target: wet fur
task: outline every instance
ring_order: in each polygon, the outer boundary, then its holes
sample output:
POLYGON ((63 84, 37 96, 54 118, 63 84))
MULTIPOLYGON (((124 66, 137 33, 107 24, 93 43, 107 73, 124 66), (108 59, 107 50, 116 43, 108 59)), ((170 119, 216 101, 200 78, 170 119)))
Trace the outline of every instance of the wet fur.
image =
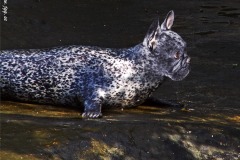
MULTIPOLYGON (((143 42, 131 48, 121 49, 114 49, 89 46, 79 46, 75 45, 58 47, 47 49, 11 50, 1 50, 0 57, 1 64, 0 69, 0 87, 2 95, 24 101, 58 105, 84 106, 84 117, 96 118, 102 116, 101 108, 103 106, 130 107, 139 105, 145 101, 149 96, 161 83, 166 76, 174 80, 181 80, 186 77, 189 71, 189 59, 185 51, 186 44, 178 34, 170 30, 171 26, 169 28, 160 27, 158 21, 152 24, 143 42), (178 60, 174 56, 176 52, 180 52, 181 56, 178 60)), ((167 27, 167 19, 172 17, 173 12, 169 13, 163 24, 167 27)))

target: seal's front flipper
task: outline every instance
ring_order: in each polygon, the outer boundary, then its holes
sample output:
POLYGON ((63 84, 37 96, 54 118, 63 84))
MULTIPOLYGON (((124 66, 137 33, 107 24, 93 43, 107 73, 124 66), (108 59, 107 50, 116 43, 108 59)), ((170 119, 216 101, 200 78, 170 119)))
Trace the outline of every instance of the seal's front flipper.
POLYGON ((84 113, 82 115, 83 118, 98 118, 102 117, 101 108, 101 103, 99 101, 93 100, 86 100, 84 103, 84 113))
POLYGON ((172 107, 181 108, 185 107, 183 106, 185 105, 172 100, 164 100, 159 98, 153 97, 152 96, 148 98, 144 103, 148 105, 158 105, 172 107))
POLYGON ((92 112, 86 111, 88 112, 84 112, 82 115, 83 118, 101 118, 102 117, 102 113, 100 112, 92 112))

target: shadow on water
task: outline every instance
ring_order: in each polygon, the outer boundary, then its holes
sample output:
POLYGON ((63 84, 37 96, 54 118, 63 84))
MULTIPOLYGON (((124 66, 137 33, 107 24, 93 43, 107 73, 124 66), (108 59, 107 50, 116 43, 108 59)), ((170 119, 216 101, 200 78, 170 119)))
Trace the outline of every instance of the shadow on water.
POLYGON ((240 60, 239 51, 240 23, 239 16, 240 10, 238 1, 234 0, 230 2, 226 0, 200 1, 160 1, 120 1, 116 0, 110 1, 69 1, 68 5, 63 1, 8 1, 8 22, 1 21, 1 49, 30 48, 42 48, 61 45, 74 44, 95 45, 109 47, 127 47, 141 42, 153 18, 159 15, 161 21, 169 10, 173 9, 176 14, 173 30, 179 33, 188 44, 188 53, 191 57, 191 64, 192 70, 190 74, 183 82, 172 82, 168 81, 161 86, 154 95, 167 100, 172 99, 184 103, 185 107, 181 109, 162 106, 141 106, 123 111, 117 110, 104 110, 104 118, 93 120, 81 119, 79 110, 55 107, 47 105, 40 105, 2 101, 0 106, 1 134, 1 159, 111 159, 217 159, 232 160, 240 158, 240 118, 239 81, 240 69, 239 64, 240 60))

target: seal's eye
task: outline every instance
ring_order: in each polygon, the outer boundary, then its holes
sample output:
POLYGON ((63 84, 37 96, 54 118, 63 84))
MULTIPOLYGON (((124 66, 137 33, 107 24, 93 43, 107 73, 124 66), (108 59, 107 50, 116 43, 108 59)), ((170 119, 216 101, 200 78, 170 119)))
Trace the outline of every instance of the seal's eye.
POLYGON ((174 56, 175 59, 179 59, 180 57, 180 52, 176 52, 174 56))

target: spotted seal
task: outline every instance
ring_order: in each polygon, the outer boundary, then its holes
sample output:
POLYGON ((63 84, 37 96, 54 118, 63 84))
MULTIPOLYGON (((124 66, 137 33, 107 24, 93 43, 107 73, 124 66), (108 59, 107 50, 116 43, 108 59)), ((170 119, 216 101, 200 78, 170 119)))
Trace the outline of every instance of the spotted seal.
POLYGON ((0 54, 0 87, 2 96, 9 96, 18 100, 45 104, 64 105, 79 106, 84 105, 84 110, 83 117, 96 118, 102 115, 101 110, 102 106, 107 106, 130 107, 139 105, 145 101, 149 96, 162 82, 165 77, 178 81, 184 79, 188 74, 190 69, 189 65, 190 59, 186 52, 186 42, 175 32, 171 31, 174 19, 174 12, 170 11, 161 25, 157 19, 152 23, 142 43, 130 48, 118 49, 103 48, 91 46, 81 46, 75 45, 58 47, 46 49, 10 50, 2 50, 0 54))

